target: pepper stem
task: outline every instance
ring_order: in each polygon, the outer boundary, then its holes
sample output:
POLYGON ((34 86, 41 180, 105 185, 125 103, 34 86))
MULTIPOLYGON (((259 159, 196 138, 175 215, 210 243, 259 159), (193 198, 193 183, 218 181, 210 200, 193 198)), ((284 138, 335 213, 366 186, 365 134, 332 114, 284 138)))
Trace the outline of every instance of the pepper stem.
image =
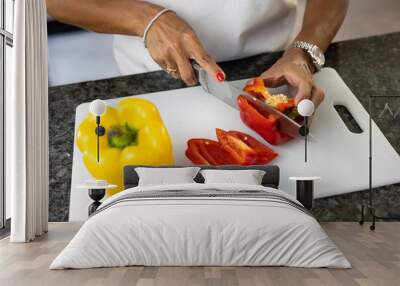
POLYGON ((127 146, 133 145, 137 145, 138 129, 132 127, 127 124, 129 123, 126 123, 122 125, 115 125, 110 128, 109 129, 107 133, 108 138, 108 142, 111 147, 121 148, 125 148, 127 146))

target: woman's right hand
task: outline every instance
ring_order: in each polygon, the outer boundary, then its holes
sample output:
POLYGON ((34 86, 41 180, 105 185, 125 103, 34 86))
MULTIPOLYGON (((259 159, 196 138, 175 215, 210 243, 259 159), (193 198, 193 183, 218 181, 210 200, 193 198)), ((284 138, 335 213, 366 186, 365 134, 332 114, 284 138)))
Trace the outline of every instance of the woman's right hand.
POLYGON ((195 61, 204 69, 218 80, 223 82, 225 75, 221 68, 217 65, 215 61, 207 52, 191 27, 187 23, 172 12, 166 12, 157 19, 150 28, 146 37, 146 45, 151 56, 162 68, 174 77, 182 79, 187 85, 194 85, 198 82, 191 63, 191 59, 195 61))

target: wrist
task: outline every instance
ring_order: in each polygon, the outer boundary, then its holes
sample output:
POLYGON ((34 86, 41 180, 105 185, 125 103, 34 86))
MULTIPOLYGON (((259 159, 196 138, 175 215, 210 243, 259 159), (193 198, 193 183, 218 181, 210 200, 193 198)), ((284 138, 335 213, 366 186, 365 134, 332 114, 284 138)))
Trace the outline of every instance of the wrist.
POLYGON ((142 37, 147 26, 150 22, 157 14, 158 13, 164 9, 162 6, 159 6, 148 2, 142 1, 136 1, 137 7, 136 6, 137 11, 141 11, 140 15, 135 15, 134 14, 135 18, 132 22, 133 23, 132 30, 134 35, 142 37))
POLYGON ((306 65, 311 73, 315 73, 316 69, 309 54, 305 51, 303 49, 291 47, 287 50, 284 53, 282 57, 284 57, 298 65, 306 65))

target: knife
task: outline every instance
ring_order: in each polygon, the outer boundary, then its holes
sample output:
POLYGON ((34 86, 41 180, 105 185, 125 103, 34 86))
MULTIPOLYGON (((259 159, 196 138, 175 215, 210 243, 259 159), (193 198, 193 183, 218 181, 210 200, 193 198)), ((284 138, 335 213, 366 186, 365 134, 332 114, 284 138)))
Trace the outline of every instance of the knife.
POLYGON ((237 103, 237 98, 240 94, 247 99, 248 99, 250 103, 257 107, 258 110, 264 115, 274 115, 278 120, 279 128, 281 131, 294 138, 300 136, 300 131, 301 125, 284 114, 276 109, 270 106, 261 100, 238 88, 234 86, 230 83, 226 81, 220 82, 215 79, 207 73, 204 69, 200 68, 197 64, 193 64, 194 68, 197 70, 200 84, 204 90, 232 107, 239 110, 237 103))

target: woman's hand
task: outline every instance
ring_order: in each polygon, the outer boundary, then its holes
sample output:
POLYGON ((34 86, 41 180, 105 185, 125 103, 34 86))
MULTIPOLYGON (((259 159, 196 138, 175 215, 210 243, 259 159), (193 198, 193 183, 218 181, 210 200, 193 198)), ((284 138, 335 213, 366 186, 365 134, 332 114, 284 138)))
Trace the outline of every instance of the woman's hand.
POLYGON ((151 56, 162 68, 176 78, 181 78, 187 85, 193 85, 198 83, 190 60, 195 60, 198 64, 217 79, 222 82, 225 78, 225 74, 210 55, 206 51, 190 26, 173 12, 167 12, 158 18, 148 31, 146 39, 146 45, 151 56))
POLYGON ((313 83, 312 73, 314 68, 308 56, 302 49, 291 48, 269 69, 261 75, 265 82, 266 86, 271 87, 276 87, 287 84, 289 88, 289 94, 294 96, 296 105, 303 99, 308 99, 312 100, 316 108, 324 99, 324 92, 313 83))
MULTIPOLYGON (((48 10, 50 14, 60 21, 81 27, 90 30, 102 33, 108 33, 119 34, 142 37, 145 29, 151 20, 164 8, 146 1, 120 0, 107 1, 101 0, 71 0, 67 1, 61 0, 46 0, 48 10)), ((217 65, 212 57, 207 53, 192 29, 188 24, 172 12, 166 12, 159 17, 153 24, 148 31, 146 38, 146 42, 149 52, 152 57, 162 68, 170 73, 173 77, 183 79, 187 84, 192 85, 197 82, 190 60, 193 59, 203 68, 219 80, 224 81, 225 75, 221 68, 217 65)))

